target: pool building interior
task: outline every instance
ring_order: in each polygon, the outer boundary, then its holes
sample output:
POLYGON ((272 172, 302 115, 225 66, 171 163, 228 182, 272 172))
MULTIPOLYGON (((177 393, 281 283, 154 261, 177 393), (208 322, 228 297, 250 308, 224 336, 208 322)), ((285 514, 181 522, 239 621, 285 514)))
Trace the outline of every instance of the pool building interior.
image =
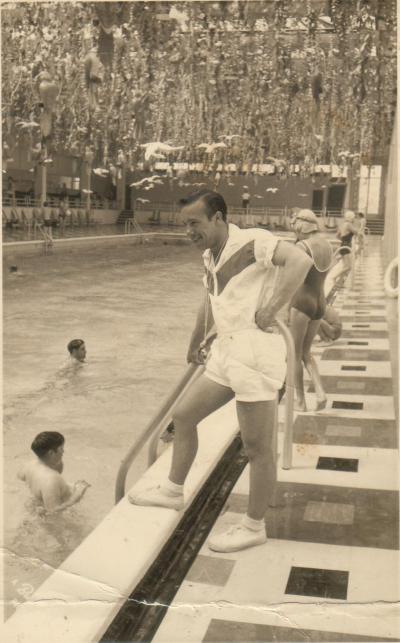
MULTIPOLYGON (((43 136, 42 114, 7 111, 14 100, 24 100, 18 83, 15 92, 3 63, 3 518, 1 639, 4 643, 221 643, 400 641, 397 129, 395 102, 373 109, 369 90, 363 102, 381 119, 373 138, 365 122, 363 146, 384 135, 389 139, 370 156, 358 152, 354 142, 361 123, 340 123, 342 157, 332 154, 329 120, 318 135, 328 91, 316 100, 308 85, 298 85, 286 116, 291 124, 288 141, 298 135, 304 150, 283 164, 267 154, 271 141, 259 136, 258 97, 281 96, 271 75, 271 88, 259 89, 262 73, 248 74, 250 96, 255 98, 239 136, 244 146, 257 139, 257 154, 243 156, 228 120, 227 130, 215 128, 215 140, 229 141, 211 158, 201 148, 211 135, 200 129, 200 119, 180 132, 174 119, 175 109, 184 118, 183 103, 143 107, 135 96, 135 137, 120 140, 121 154, 111 135, 125 117, 121 106, 109 120, 110 148, 95 157, 82 145, 87 135, 100 141, 101 128, 79 128, 80 156, 43 136), (248 508, 249 466, 233 400, 199 423, 199 449, 185 485, 184 510, 137 506, 127 496, 166 481, 174 443, 164 438, 175 408, 203 367, 187 366, 186 351, 204 289, 202 255, 188 237, 178 200, 199 189, 218 190, 227 200, 227 220, 243 229, 256 227, 292 243, 292 217, 301 209, 312 209, 336 260, 325 282, 325 299, 338 312, 343 332, 328 345, 315 341, 312 349, 328 400, 322 412, 293 410, 293 386, 276 406, 274 492, 265 516, 267 543, 232 553, 214 553, 207 545, 210 537, 237 523, 248 508), (41 431, 60 431, 65 436, 64 475, 69 482, 85 479, 91 485, 80 503, 54 516, 38 515, 26 486, 17 475, 30 454, 32 439, 41 431), (351 270, 335 284, 340 269, 337 232, 347 210, 365 212, 366 231, 363 252, 351 251, 351 270), (144 133, 151 131, 152 141, 183 138, 187 148, 147 160, 144 133), (72 338, 83 338, 88 353, 84 364, 72 364, 66 346, 72 338), (140 128, 140 109, 164 134, 140 128), (305 149, 317 150, 312 169, 301 155, 305 149), (308 115, 304 130, 293 126, 302 110, 308 115), (309 106, 318 103, 315 122, 309 120, 309 106)), ((389 96, 394 26, 389 20, 391 1, 43 3, 43 12, 54 11, 40 47, 56 47, 49 33, 66 14, 77 31, 70 37, 75 48, 86 42, 79 16, 85 15, 108 74, 114 55, 125 55, 118 39, 139 43, 173 97, 173 82, 180 83, 187 32, 180 12, 222 12, 226 23, 237 10, 236 25, 255 12, 321 12, 316 36, 328 51, 323 87, 336 87, 344 70, 328 74, 333 54, 353 70, 352 50, 338 44, 338 31, 320 22, 328 5, 334 23, 343 7, 355 7, 362 18, 377 5, 375 39, 367 39, 356 54, 380 63, 382 96, 389 96), (157 61, 150 50, 152 29, 166 40, 157 61), (110 32, 101 21, 118 5, 110 32)), ((26 21, 30 3, 8 3, 3 15, 2 56, 8 61, 28 54, 43 24, 26 21)), ((211 50, 222 66, 253 57, 251 36, 243 32, 232 51, 227 41, 223 57, 217 43, 211 50)), ((314 35, 303 28, 284 28, 283 40, 298 52, 314 35)), ((290 68, 301 75, 316 72, 303 55, 289 57, 290 68)), ((219 69, 212 60, 196 70, 199 88, 219 69)), ((314 408, 315 391, 305 371, 305 390, 308 409, 314 408)), ((267 51, 276 28, 266 38, 257 21, 253 26, 267 51)), ((67 57, 59 68, 65 78, 76 78, 67 57)), ((280 108, 270 118, 271 132, 279 129, 280 108)), ((243 100, 243 83, 228 91, 233 106, 236 92, 243 100)), ((213 30, 202 26, 199 52, 213 30)), ((203 112, 216 87, 204 92, 203 112)), ((58 44, 69 51, 67 30, 58 44)), ((102 123, 104 108, 89 113, 102 123)), ((93 102, 100 82, 89 85, 93 102)), ((122 64, 113 66, 119 84, 122 64)))

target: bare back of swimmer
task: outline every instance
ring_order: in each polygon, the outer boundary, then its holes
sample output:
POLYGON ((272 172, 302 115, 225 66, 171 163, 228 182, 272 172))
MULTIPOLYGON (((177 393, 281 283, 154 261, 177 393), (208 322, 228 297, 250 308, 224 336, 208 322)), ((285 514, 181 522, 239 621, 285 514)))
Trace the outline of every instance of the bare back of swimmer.
POLYGON ((327 275, 332 263, 333 255, 331 247, 328 241, 315 232, 310 238, 301 240, 297 242, 298 247, 304 250, 313 260, 313 264, 303 284, 295 294, 292 300, 291 306, 302 312, 312 320, 317 320, 322 319, 326 306, 324 291, 324 283, 327 275))

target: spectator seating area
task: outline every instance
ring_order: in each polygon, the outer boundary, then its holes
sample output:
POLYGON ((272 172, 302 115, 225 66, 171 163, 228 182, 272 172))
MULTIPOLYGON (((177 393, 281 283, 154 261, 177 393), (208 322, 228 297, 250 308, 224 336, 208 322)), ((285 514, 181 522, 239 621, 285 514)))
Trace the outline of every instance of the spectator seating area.
POLYGON ((51 227, 60 229, 60 232, 67 227, 79 227, 96 225, 96 221, 93 215, 87 209, 77 209, 66 207, 62 208, 58 207, 48 207, 44 208, 34 207, 16 207, 2 207, 2 228, 8 230, 23 230, 26 234, 27 238, 39 238, 43 233, 43 227, 45 218, 51 222, 51 227))

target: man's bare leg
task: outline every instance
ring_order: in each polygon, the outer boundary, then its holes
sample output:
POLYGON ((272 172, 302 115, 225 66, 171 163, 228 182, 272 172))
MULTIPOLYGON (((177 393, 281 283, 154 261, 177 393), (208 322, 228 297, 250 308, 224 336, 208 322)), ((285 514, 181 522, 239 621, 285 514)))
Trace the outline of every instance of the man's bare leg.
POLYGON ((276 472, 273 450, 273 436, 275 413, 275 400, 271 401, 247 402, 237 401, 237 411, 242 438, 249 461, 250 473, 249 502, 247 514, 252 520, 262 520, 267 510, 275 482, 276 472))
POLYGON ((198 446, 197 425, 206 417, 229 401, 235 395, 231 389, 214 382, 203 375, 192 386, 175 412, 173 418, 175 433, 172 460, 169 478, 162 486, 155 487, 137 494, 128 496, 131 503, 145 506, 161 506, 180 510, 183 506, 183 484, 196 456, 198 446))
POLYGON ((316 410, 319 411, 325 409, 327 402, 327 397, 323 388, 322 381, 317 364, 311 353, 312 342, 320 326, 320 320, 310 321, 303 345, 303 362, 311 378, 314 388, 317 400, 316 410))
POLYGON ((209 544, 211 550, 223 553, 236 551, 265 543, 267 539, 264 520, 265 514, 273 493, 276 477, 276 467, 273 450, 274 442, 275 400, 271 401, 247 402, 237 402, 237 410, 243 443, 249 459, 250 477, 249 499, 248 510, 241 523, 234 525, 225 532, 217 534, 210 539, 209 544))
POLYGON ((198 446, 197 425, 206 417, 225 404, 235 396, 232 390, 213 381, 203 375, 196 381, 175 412, 173 418, 175 433, 172 461, 169 477, 170 481, 176 484, 183 485, 185 480, 195 458, 198 446))

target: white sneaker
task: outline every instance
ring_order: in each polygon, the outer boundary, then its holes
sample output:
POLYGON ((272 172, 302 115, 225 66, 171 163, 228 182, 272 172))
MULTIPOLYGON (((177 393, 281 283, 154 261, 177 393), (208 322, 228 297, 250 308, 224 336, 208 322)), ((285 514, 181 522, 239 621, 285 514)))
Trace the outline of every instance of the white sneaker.
POLYGON ((256 531, 249 529, 242 524, 239 524, 232 526, 225 532, 214 536, 210 539, 208 544, 210 549, 217 552, 226 553, 237 551, 254 546, 263 544, 267 541, 267 537, 265 529, 256 531))
POLYGON ((159 485, 159 486, 147 489, 137 494, 128 494, 129 501, 133 504, 141 506, 153 506, 169 508, 179 511, 184 507, 184 499, 183 494, 172 494, 170 493, 159 485))

